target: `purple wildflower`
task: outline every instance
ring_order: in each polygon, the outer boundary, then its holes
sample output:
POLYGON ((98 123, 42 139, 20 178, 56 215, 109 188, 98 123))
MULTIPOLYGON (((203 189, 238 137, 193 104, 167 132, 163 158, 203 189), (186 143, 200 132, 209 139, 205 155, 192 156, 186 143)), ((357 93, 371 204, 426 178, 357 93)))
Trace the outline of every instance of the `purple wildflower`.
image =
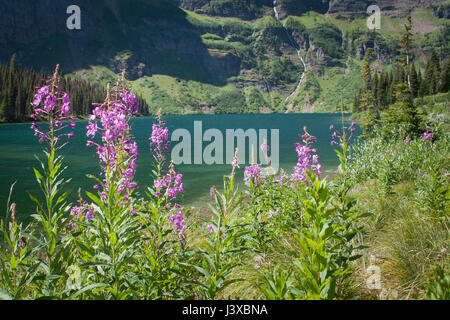
POLYGON ((174 229, 174 233, 178 236, 180 240, 184 241, 185 237, 184 233, 185 227, 184 217, 182 209, 180 205, 176 205, 172 208, 172 212, 169 217, 169 222, 173 224, 174 229))
POLYGON ((430 132, 424 132, 422 139, 422 142, 424 142, 432 139, 433 138, 433 134, 430 132))
POLYGON ((317 138, 309 134, 306 127, 304 127, 305 134, 301 136, 304 144, 303 146, 301 143, 296 143, 296 148, 298 159, 297 165, 295 166, 293 174, 291 175, 291 179, 295 181, 306 181, 306 174, 312 167, 314 164, 316 173, 319 175, 322 173, 321 165, 320 164, 318 155, 311 155, 318 150, 310 147, 311 144, 316 142, 317 138))
POLYGON ((176 200, 179 194, 184 192, 182 179, 183 175, 175 171, 173 161, 170 162, 169 170, 165 176, 161 177, 161 176, 156 179, 154 183, 154 187, 157 191, 156 195, 157 197, 164 196, 167 202, 176 200), (166 191, 162 192, 164 188, 166 191))
POLYGON ((248 182, 250 182, 251 181, 256 188, 261 178, 260 175, 260 168, 258 164, 254 164, 254 165, 246 167, 244 173, 244 180, 248 182))
POLYGON ((332 125, 330 126, 330 130, 334 130, 333 131, 331 144, 332 146, 337 145, 339 145, 339 143, 335 141, 339 139, 342 144, 345 137, 346 142, 350 141, 355 131, 356 123, 354 122, 352 122, 350 126, 351 127, 345 128, 346 127, 343 128, 344 132, 342 134, 332 125), (349 137, 347 139, 347 135, 345 134, 345 130, 349 131, 350 133, 349 137))
POLYGON ((94 219, 94 215, 92 211, 93 210, 88 210, 85 216, 85 219, 89 221, 94 219))
MULTIPOLYGON (((106 100, 101 104, 94 104, 96 107, 90 117, 91 122, 87 125, 87 136, 94 138, 98 131, 101 135, 101 145, 91 141, 86 142, 88 146, 96 146, 98 159, 101 166, 105 184, 102 194, 102 199, 107 199, 107 192, 110 188, 111 184, 118 184, 117 194, 121 194, 127 186, 127 191, 124 195, 124 201, 129 201, 129 196, 128 191, 137 188, 137 184, 132 181, 136 171, 136 161, 139 156, 136 143, 130 133, 131 129, 129 125, 129 121, 132 115, 136 113, 138 109, 134 101, 129 99, 120 100, 113 100, 108 86, 106 100)), ((119 81, 114 90, 120 90, 122 95, 130 96, 129 89, 122 85, 119 81)))
POLYGON ((267 143, 263 143, 263 145, 262 143, 260 147, 261 151, 262 151, 266 153, 269 151, 269 147, 267 143))
MULTIPOLYGON (((49 80, 45 80, 47 84, 37 89, 37 92, 32 103, 33 111, 31 117, 34 121, 32 122, 31 129, 35 132, 34 136, 39 136, 39 142, 42 143, 46 140, 53 149, 61 139, 63 137, 73 137, 73 132, 64 132, 67 127, 75 128, 74 118, 67 115, 70 113, 70 100, 67 93, 60 91, 60 78, 58 74, 59 66, 58 64, 53 75, 49 80), (35 121, 41 121, 49 123, 49 128, 47 129, 39 126, 35 121), (69 124, 63 125, 63 121, 69 121, 69 124)), ((64 144, 58 148, 62 148, 65 144, 64 144)))
POLYGON ((165 121, 163 121, 161 116, 158 111, 157 117, 158 123, 153 123, 151 136, 150 139, 150 148, 156 161, 159 163, 164 163, 166 159, 166 153, 168 152, 170 145, 169 136, 169 132, 167 127, 165 127, 165 121))

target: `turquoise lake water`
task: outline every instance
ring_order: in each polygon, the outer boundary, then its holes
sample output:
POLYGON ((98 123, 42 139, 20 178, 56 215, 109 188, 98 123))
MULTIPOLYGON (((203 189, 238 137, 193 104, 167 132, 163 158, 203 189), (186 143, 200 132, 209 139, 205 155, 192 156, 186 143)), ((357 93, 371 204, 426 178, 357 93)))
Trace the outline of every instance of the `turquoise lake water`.
MULTIPOLYGON (((202 121, 203 133, 208 129, 213 128, 219 129, 225 137, 225 129, 234 129, 267 129, 270 143, 270 129, 279 129, 279 145, 280 167, 290 172, 295 165, 297 160, 295 149, 295 143, 301 140, 298 134, 303 134, 303 127, 307 126, 309 133, 317 137, 316 146, 325 175, 334 171, 339 163, 332 146, 330 145, 331 135, 329 128, 332 124, 339 129, 342 117, 338 114, 268 114, 266 115, 207 115, 165 116, 170 133, 179 128, 187 129, 194 140, 194 121, 202 121)), ((34 206, 29 199, 27 192, 40 196, 40 191, 34 177, 33 167, 39 168, 39 164, 34 155, 42 156, 42 146, 38 142, 38 138, 34 136, 29 124, 5 124, 0 126, 0 215, 4 216, 10 185, 17 180, 11 200, 17 203, 18 216, 25 218, 34 210, 34 206)), ((87 121, 78 121, 75 131, 75 136, 61 152, 64 157, 64 162, 68 167, 63 176, 72 178, 70 186, 73 190, 71 201, 77 200, 77 188, 93 192, 91 179, 86 178, 86 174, 92 174, 98 176, 99 166, 96 157, 95 148, 86 147, 86 129, 87 121)), ((215 185, 219 187, 222 185, 222 175, 230 173, 230 165, 192 165, 176 165, 176 170, 182 173, 185 191, 183 204, 193 206, 203 206, 209 197, 210 186, 215 185)), ((143 194, 147 186, 153 185, 153 178, 151 174, 153 158, 149 150, 149 139, 154 118, 150 117, 143 117, 132 120, 133 134, 138 144, 140 157, 138 161, 138 167, 135 179, 140 186, 139 190, 143 194)), ((244 166, 241 165, 237 178, 242 181, 244 166)), ((207 146, 210 142, 204 142, 203 147, 207 146)), ((358 127, 355 134, 361 134, 358 127)), ((348 120, 345 125, 350 125, 348 120)))

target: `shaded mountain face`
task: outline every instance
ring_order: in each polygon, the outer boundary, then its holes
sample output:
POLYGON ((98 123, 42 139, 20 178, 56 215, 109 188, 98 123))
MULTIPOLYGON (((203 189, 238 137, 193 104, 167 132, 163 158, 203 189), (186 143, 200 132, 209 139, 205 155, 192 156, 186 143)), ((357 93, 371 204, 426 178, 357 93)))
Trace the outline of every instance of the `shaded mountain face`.
POLYGON ((17 53, 22 64, 50 71, 58 62, 66 73, 98 64, 105 65, 116 72, 126 67, 129 78, 135 79, 143 75, 161 72, 177 77, 189 75, 190 79, 208 82, 222 82, 229 77, 239 73, 240 61, 231 55, 212 55, 203 44, 198 31, 188 22, 184 11, 169 1, 148 0, 144 1, 134 0, 76 0, 62 0, 58 1, 46 0, 35 1, 31 0, 11 1, 1 0, 0 5, 0 59, 6 62, 13 53, 17 53), (72 3, 78 5, 81 10, 81 30, 68 30, 66 22, 70 15, 65 12, 72 3), (171 66, 184 65, 183 70, 188 72, 179 73, 176 67, 171 66), (220 70, 218 76, 210 76, 220 70))

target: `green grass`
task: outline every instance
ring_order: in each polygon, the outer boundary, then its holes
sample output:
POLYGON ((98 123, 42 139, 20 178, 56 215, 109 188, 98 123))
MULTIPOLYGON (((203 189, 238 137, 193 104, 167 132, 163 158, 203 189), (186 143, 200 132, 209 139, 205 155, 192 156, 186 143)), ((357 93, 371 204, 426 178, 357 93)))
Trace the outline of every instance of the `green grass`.
POLYGON ((351 110, 354 98, 362 84, 360 79, 361 61, 354 59, 349 59, 348 64, 348 69, 339 67, 327 69, 323 77, 318 77, 308 72, 307 78, 301 88, 295 103, 299 108, 305 104, 307 97, 315 105, 313 112, 335 112, 340 110, 341 96, 346 110, 351 110))
MULTIPOLYGON (((325 16, 319 13, 312 11, 309 12, 299 17, 297 16, 290 16, 292 17, 296 20, 303 24, 307 29, 311 29, 318 26, 320 24, 327 23, 328 21, 325 17, 325 16)), ((285 22, 286 18, 282 21, 285 22)))

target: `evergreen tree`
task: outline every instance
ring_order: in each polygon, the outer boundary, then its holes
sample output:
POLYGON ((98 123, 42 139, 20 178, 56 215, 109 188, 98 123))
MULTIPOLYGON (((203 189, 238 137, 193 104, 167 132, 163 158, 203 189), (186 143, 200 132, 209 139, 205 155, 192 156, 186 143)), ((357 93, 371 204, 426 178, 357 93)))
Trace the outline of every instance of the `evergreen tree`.
POLYGON ((420 89, 422 85, 423 81, 423 78, 422 73, 420 67, 419 68, 419 69, 417 73, 418 87, 418 96, 420 96, 420 89))
POLYGON ((419 82, 418 75, 414 66, 415 65, 411 65, 410 76, 410 89, 412 97, 414 97, 414 98, 418 96, 419 86, 419 82))
POLYGON ((359 113, 360 111, 360 101, 361 89, 356 96, 355 94, 355 98, 353 104, 352 112, 355 113, 359 113))
POLYGON ((411 95, 407 83, 403 82, 404 83, 397 84, 394 88, 396 102, 394 104, 390 105, 384 117, 382 122, 385 124, 396 126, 400 125, 405 127, 409 132, 413 133, 417 133, 419 125, 419 120, 415 109, 411 101, 411 95))
POLYGON ((6 97, 5 95, 2 99, 0 96, 0 122, 2 122, 6 120, 7 112, 7 104, 6 97))
POLYGON ((372 93, 366 89, 363 93, 360 99, 360 105, 363 112, 361 120, 362 120, 363 133, 368 133, 371 129, 374 128, 378 121, 379 115, 375 106, 375 100, 372 93))
POLYGON ((443 66, 441 72, 440 86, 439 91, 442 92, 448 92, 450 87, 450 58, 447 58, 443 64, 443 66))
MULTIPOLYGON (((412 20, 411 11, 409 11, 407 22, 404 26, 404 32, 403 30, 400 46, 400 52, 401 52, 399 69, 403 72, 406 67, 406 80, 408 84, 409 89, 411 90, 410 74, 409 75, 410 61, 411 41, 413 34, 411 33, 412 27, 412 20)), ((402 77, 399 83, 404 81, 405 78, 402 77)))
POLYGON ((364 90, 371 90, 372 81, 371 76, 372 71, 371 68, 372 61, 371 61, 373 54, 373 49, 369 48, 366 53, 364 60, 361 79, 362 78, 364 82, 364 90))
POLYGON ((377 74, 378 73, 374 73, 373 77, 372 78, 372 93, 375 99, 374 101, 378 104, 377 98, 378 96, 378 92, 379 78, 377 74))
POLYGON ((439 60, 434 50, 433 50, 428 60, 425 72, 424 87, 424 94, 435 94, 437 91, 437 86, 439 82, 439 75, 440 71, 439 60))
POLYGON ((380 110, 384 110, 387 104, 386 100, 387 90, 386 82, 387 82, 386 78, 386 74, 383 72, 382 74, 381 72, 380 78, 378 82, 377 97, 377 103, 380 110))

